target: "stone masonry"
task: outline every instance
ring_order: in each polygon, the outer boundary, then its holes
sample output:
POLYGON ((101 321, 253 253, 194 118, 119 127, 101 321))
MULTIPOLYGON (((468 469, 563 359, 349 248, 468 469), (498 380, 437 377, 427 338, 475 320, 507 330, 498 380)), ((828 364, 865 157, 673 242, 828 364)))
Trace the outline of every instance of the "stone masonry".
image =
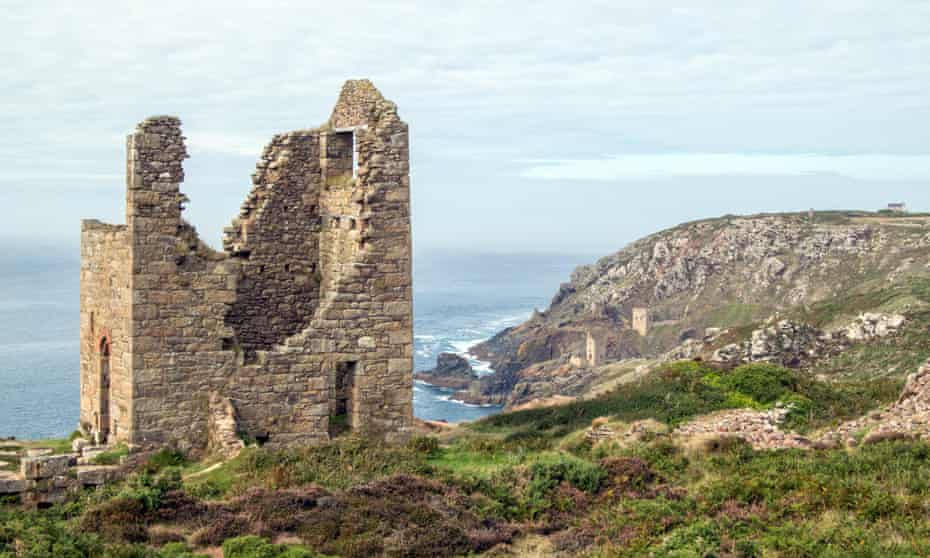
MULTIPOLYGON (((396 108, 367 80, 347 81, 328 122, 321 127, 276 135, 264 150, 253 175, 253 187, 232 225, 226 229, 222 253, 207 247, 181 215, 187 198, 180 190, 187 153, 178 118, 162 115, 144 120, 127 139, 126 224, 110 225, 91 220, 82 222, 81 313, 81 428, 101 441, 149 445, 172 444, 187 450, 230 445, 230 440, 211 440, 219 400, 225 417, 235 417, 238 435, 275 445, 323 441, 346 429, 393 439, 404 437, 412 424, 412 309, 408 131, 396 108)), ((228 439, 229 424, 220 429, 228 439)))
POLYGON ((645 337, 648 333, 651 327, 648 308, 637 307, 632 309, 632 328, 641 336, 645 337))
POLYGON ((589 367, 597 367, 604 363, 605 359, 605 349, 603 340, 598 338, 595 334, 590 331, 586 331, 586 362, 589 367))

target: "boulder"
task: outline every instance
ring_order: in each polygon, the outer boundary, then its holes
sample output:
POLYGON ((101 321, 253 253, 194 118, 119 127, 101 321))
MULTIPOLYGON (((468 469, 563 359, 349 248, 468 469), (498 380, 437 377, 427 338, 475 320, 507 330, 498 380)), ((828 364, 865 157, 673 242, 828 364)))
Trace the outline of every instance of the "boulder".
POLYGON ((473 381, 478 378, 467 359, 459 355, 451 353, 440 353, 437 359, 437 364, 435 368, 429 371, 415 373, 415 378, 428 384, 449 389, 462 390, 469 389, 473 381))

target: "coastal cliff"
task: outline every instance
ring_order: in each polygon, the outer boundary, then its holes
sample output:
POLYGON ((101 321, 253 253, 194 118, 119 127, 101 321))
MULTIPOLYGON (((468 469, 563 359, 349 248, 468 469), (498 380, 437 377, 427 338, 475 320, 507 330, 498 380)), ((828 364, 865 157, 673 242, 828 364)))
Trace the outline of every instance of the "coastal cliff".
MULTIPOLYGON (((823 331, 847 326, 864 312, 904 311, 903 306, 918 304, 906 297, 889 295, 889 301, 870 295, 930 275, 930 218, 921 215, 901 216, 874 213, 832 212, 727 216, 688 223, 648 236, 594 263, 576 268, 569 280, 558 287, 549 307, 521 324, 505 330, 470 350, 473 355, 489 362, 495 372, 459 398, 474 403, 498 403, 514 406, 534 399, 560 395, 583 396, 621 363, 633 363, 634 359, 709 358, 720 349, 737 351, 736 360, 745 360, 743 353, 752 349, 754 331, 774 327, 784 314, 794 316, 801 334, 819 336, 823 331), (586 340, 593 336, 602 355, 599 363, 587 360, 586 340), (812 306, 832 303, 836 306, 829 316, 809 316, 812 306), (646 318, 645 326, 633 323, 636 311, 646 318), (847 302, 852 297, 862 298, 857 303, 847 302)), ((839 352, 851 343, 827 343, 821 349, 823 355, 839 352)), ((765 343, 765 333, 757 333, 755 344, 765 343)), ((812 359, 795 357, 793 364, 798 366, 812 359)))

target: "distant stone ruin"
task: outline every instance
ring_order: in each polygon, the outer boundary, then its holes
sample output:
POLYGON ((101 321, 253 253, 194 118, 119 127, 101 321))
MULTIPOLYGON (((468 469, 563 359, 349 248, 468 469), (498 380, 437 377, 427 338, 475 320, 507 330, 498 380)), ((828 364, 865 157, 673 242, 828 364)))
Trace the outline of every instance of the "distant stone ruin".
POLYGON ((596 336, 589 330, 586 334, 586 362, 589 367, 597 367, 604 363, 605 359, 605 350, 604 343, 600 342, 596 336))
POLYGON ((640 336, 647 336, 651 326, 648 308, 637 307, 632 309, 632 327, 640 336))
POLYGON ((180 190, 187 153, 178 117, 160 116, 145 119, 127 139, 126 225, 111 225, 94 220, 82 221, 81 310, 81 429, 98 441, 150 445, 174 444, 184 450, 235 446, 234 435, 275 445, 323 441, 349 430, 395 439, 405 436, 412 422, 412 310, 408 130, 395 108, 368 80, 347 81, 329 120, 322 127, 277 134, 264 150, 252 177, 253 187, 232 225, 225 230, 224 252, 208 248, 181 215, 187 198, 180 190))

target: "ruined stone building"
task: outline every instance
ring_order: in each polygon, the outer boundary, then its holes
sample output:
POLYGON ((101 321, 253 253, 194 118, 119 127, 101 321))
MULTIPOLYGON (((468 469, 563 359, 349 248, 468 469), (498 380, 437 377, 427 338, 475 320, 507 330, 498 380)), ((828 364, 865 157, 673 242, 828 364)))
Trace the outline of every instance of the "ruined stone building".
POLYGON ((586 331, 586 341, 585 345, 586 349, 586 364, 591 367, 597 367, 604 363, 605 359, 605 348, 603 340, 599 340, 596 335, 590 331, 586 331))
POLYGON ((127 139, 126 223, 112 226, 92 219, 82 222, 81 271, 81 428, 104 439, 146 445, 176 444, 183 449, 205 448, 217 442, 210 426, 233 412, 238 434, 273 444, 322 441, 349 429, 395 438, 402 437, 412 422, 412 311, 408 131, 397 110, 368 80, 346 82, 329 121, 319 128, 278 134, 265 147, 252 180, 252 189, 225 235, 222 253, 207 247, 183 218, 182 163, 187 154, 178 118, 163 115, 145 119, 127 139))
POLYGON ((647 336, 651 326, 648 308, 637 307, 632 309, 632 327, 640 336, 647 336))

